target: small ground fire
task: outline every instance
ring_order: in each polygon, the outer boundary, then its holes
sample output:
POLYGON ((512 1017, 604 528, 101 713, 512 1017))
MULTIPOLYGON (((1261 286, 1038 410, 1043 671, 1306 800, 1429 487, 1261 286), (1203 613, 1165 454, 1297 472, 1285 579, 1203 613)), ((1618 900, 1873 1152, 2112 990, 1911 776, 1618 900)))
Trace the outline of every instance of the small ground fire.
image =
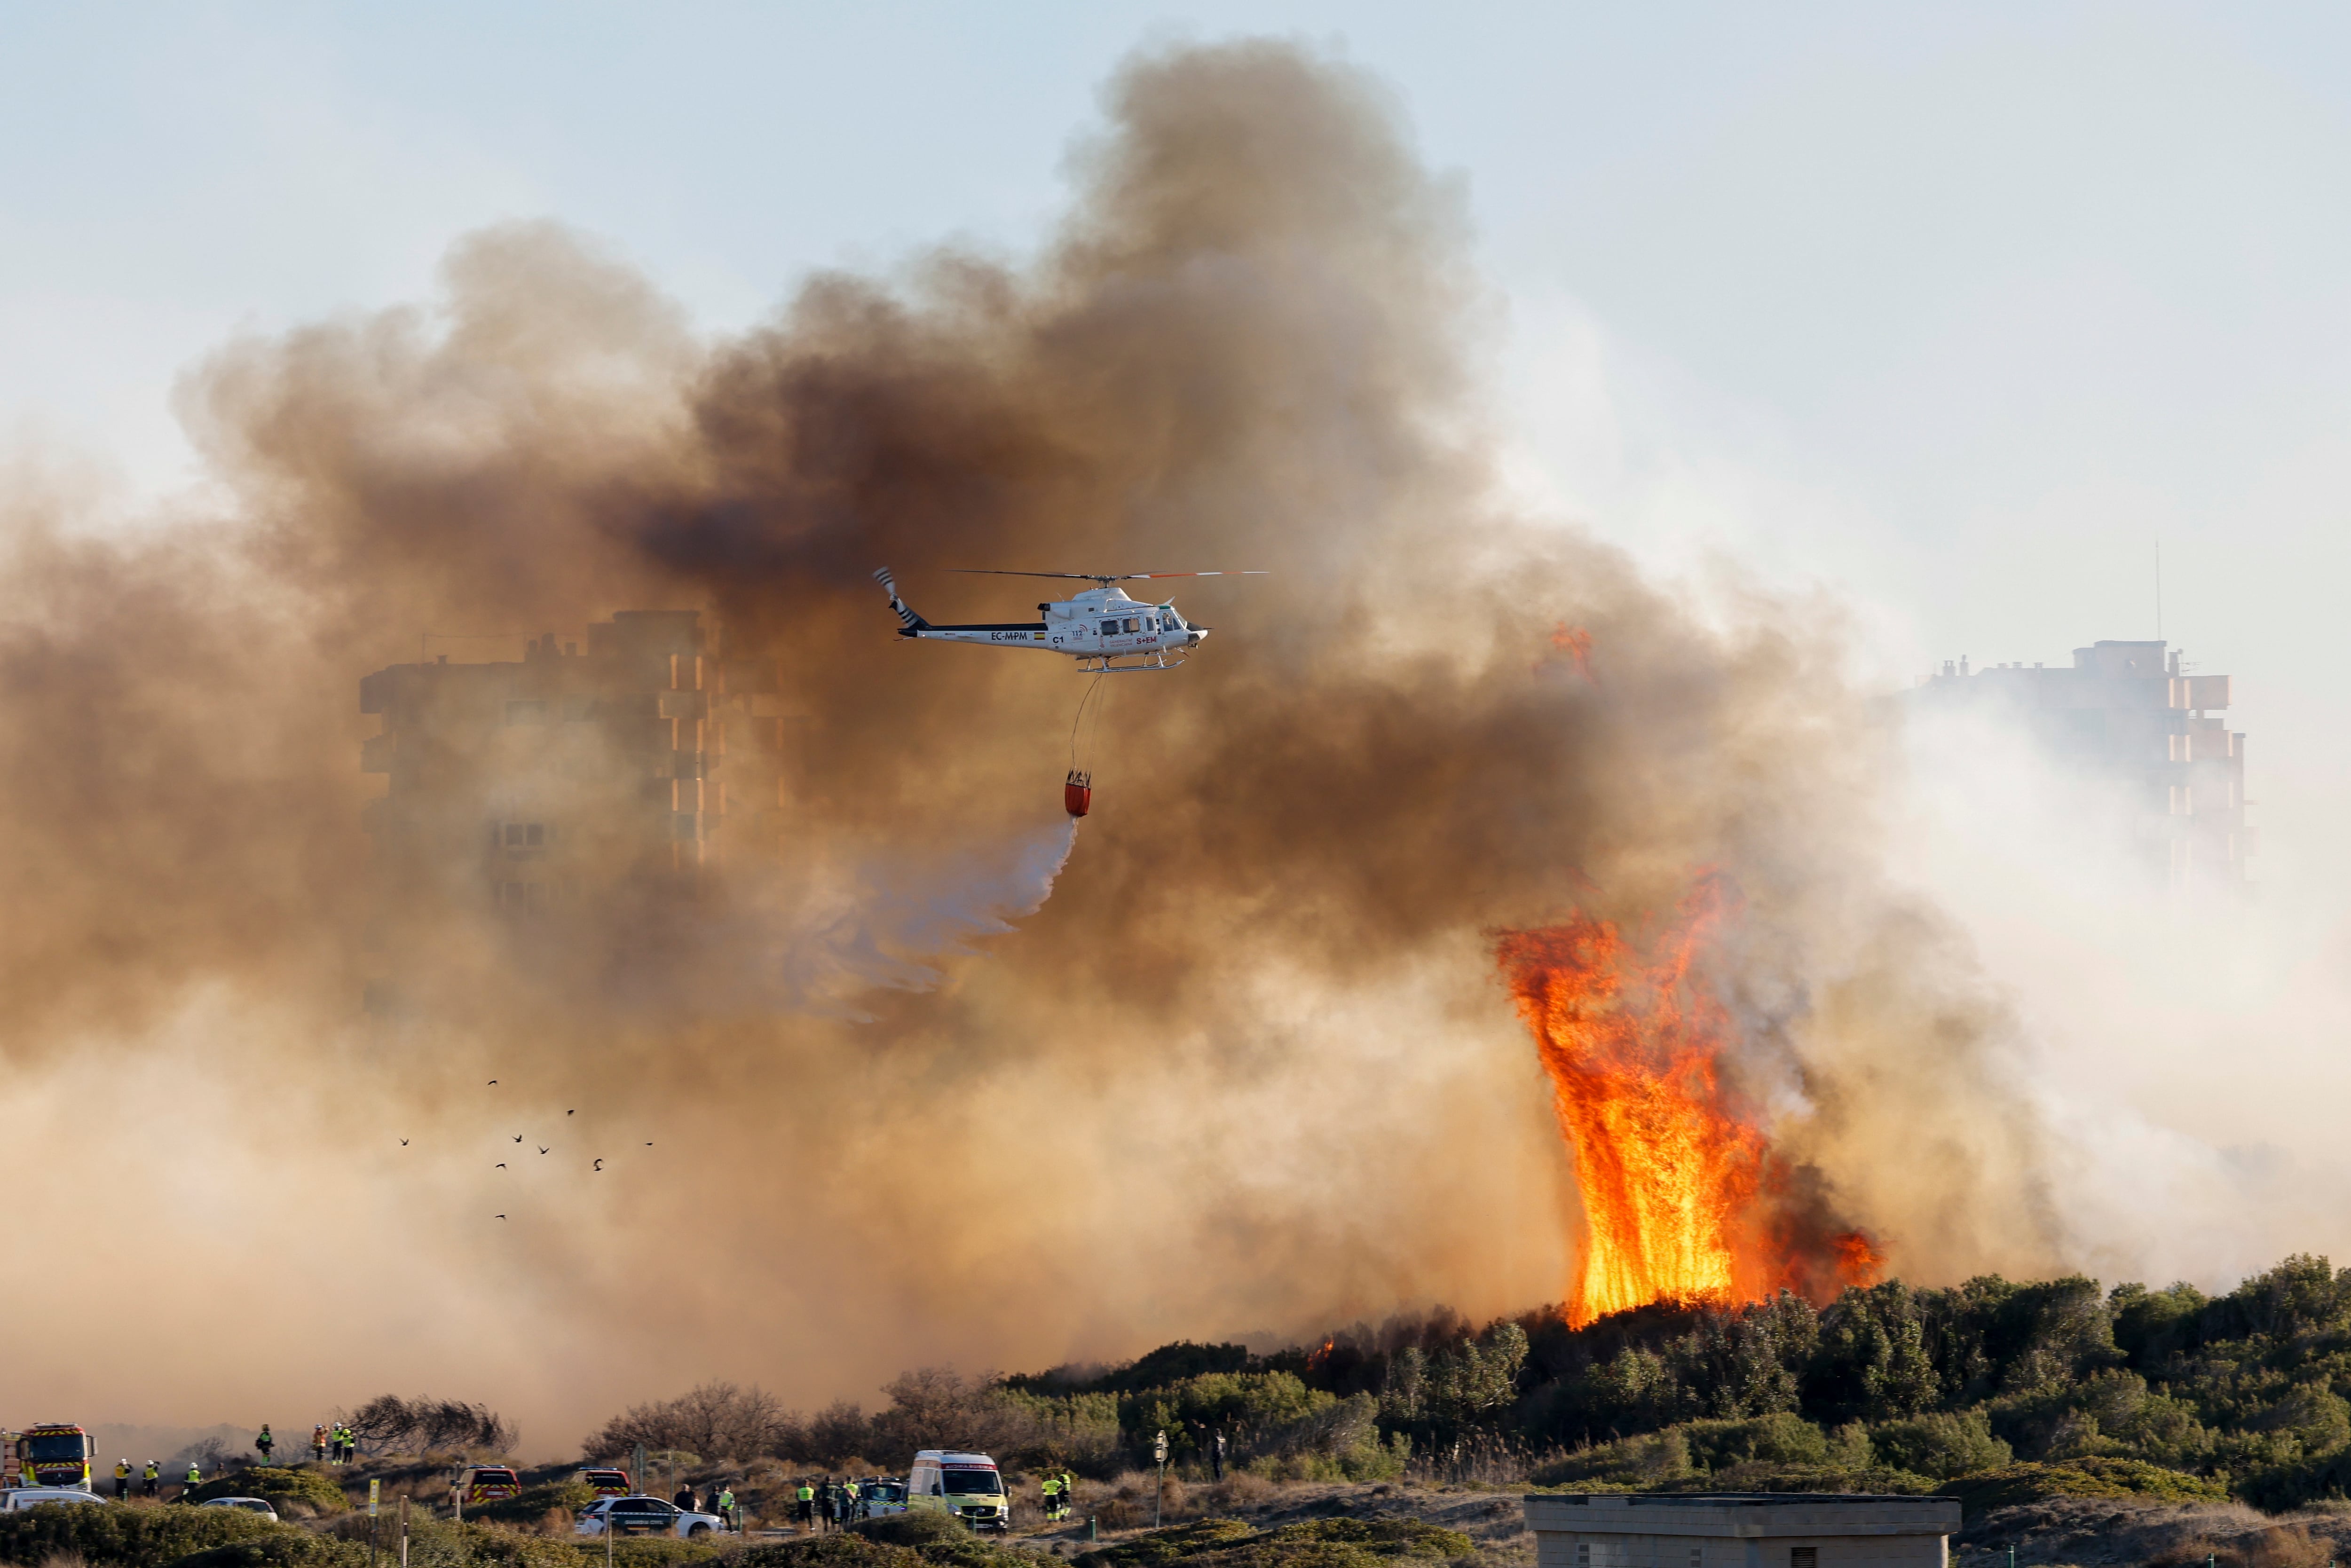
POLYGON ((1801 1188, 1722 1072, 1738 1025, 1693 967, 1719 930, 1727 903, 1719 882, 1702 880, 1644 953, 1612 923, 1579 915, 1558 925, 1500 934, 1496 954, 1553 1084, 1556 1113, 1575 1166, 1585 1226, 1565 1304, 1573 1324, 1657 1301, 1731 1302, 1757 1300, 1782 1288, 1815 1296, 1876 1279, 1882 1259, 1869 1239, 1856 1231, 1834 1232, 1796 1211, 1791 1195, 1801 1188))

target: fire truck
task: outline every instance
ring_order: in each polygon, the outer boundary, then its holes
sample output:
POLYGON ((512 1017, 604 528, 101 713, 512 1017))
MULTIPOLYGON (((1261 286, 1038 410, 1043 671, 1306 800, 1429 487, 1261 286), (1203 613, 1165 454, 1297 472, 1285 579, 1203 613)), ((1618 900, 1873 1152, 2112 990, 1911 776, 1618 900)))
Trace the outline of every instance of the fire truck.
POLYGON ((68 1423, 43 1423, 20 1431, 0 1433, 0 1487, 60 1487, 90 1490, 93 1440, 81 1427, 68 1423))

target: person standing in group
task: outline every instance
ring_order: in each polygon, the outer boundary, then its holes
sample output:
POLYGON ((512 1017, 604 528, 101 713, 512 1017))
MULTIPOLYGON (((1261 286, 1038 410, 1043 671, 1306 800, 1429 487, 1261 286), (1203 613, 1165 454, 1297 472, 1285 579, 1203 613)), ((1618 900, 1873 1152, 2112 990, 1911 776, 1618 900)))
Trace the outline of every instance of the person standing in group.
POLYGON ((797 1523, 803 1533, 812 1531, 814 1526, 814 1488, 804 1476, 797 1488, 795 1495, 795 1512, 797 1523))
POLYGON ((126 1457, 120 1459, 114 1470, 116 1501, 127 1500, 131 1469, 126 1457))
POLYGON ((1210 1458, 1213 1481, 1220 1481, 1223 1478, 1228 1439, 1220 1430, 1216 1435, 1210 1448, 1210 1458))
POLYGON ((1049 1522, 1060 1519, 1060 1481, 1058 1477, 1049 1472, 1040 1482, 1040 1506, 1043 1516, 1049 1522))
POLYGON ((695 1511, 695 1493, 690 1484, 682 1484, 672 1499, 674 1505, 686 1512, 695 1511))
POLYGON ((160 1470, 157 1462, 151 1459, 146 1463, 142 1474, 142 1496, 149 1499, 156 1498, 158 1494, 160 1470))
POLYGON ((722 1484, 715 1500, 715 1511, 725 1523, 729 1532, 737 1532, 738 1526, 735 1517, 735 1499, 730 1486, 722 1484))
POLYGON ((327 1459, 327 1429, 323 1424, 315 1424, 311 1447, 315 1462, 323 1466, 327 1459))
POLYGON ((202 1474, 200 1465, 192 1459, 187 1474, 183 1489, 183 1498, 202 1484, 202 1474))
POLYGON ((265 1422, 255 1441, 255 1447, 265 1467, 270 1465, 275 1441, 268 1423, 265 1422))

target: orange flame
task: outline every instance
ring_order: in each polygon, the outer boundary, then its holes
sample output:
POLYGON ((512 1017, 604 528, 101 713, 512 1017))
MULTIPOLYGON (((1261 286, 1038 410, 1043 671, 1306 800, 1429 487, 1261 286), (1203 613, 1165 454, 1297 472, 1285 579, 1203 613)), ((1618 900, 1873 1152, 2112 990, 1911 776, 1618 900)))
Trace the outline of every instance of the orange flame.
POLYGON ((1726 1302, 1758 1300, 1782 1287, 1816 1296, 1875 1279, 1882 1260, 1862 1234, 1827 1235, 1792 1205, 1790 1172, 1774 1161, 1767 1141, 1722 1078, 1723 1055, 1737 1029, 1729 1012, 1691 972, 1723 916, 1719 884, 1709 878, 1690 894, 1644 961, 1612 923, 1578 915, 1561 925, 1499 935, 1497 956, 1553 1085, 1556 1113, 1573 1157, 1586 1222, 1565 1305, 1572 1325, 1654 1301, 1726 1302))

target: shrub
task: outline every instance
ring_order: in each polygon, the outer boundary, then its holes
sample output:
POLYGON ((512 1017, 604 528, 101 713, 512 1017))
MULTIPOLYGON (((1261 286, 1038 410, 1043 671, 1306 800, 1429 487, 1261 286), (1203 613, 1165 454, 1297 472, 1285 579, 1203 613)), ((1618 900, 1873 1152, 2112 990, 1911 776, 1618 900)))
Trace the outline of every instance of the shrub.
POLYGON ((1971 1519, 1998 1508, 2062 1497, 2145 1498, 2171 1502, 2226 1501, 2229 1490, 2221 1482, 2168 1469, 2139 1460, 2108 1458, 2089 1458, 2052 1464, 2030 1463, 2013 1465, 1950 1481, 1939 1489, 1940 1494, 1960 1500, 1965 1515, 1971 1519))
MULTIPOLYGON (((418 1512, 411 1515, 409 1568, 478 1568, 486 1563, 504 1568, 584 1568, 580 1551, 569 1540, 558 1541, 495 1524, 482 1524, 469 1519, 462 1524, 418 1512)), ((365 1553, 370 1521, 362 1512, 345 1515, 328 1528, 328 1533, 365 1553)), ((376 1520, 378 1542, 385 1562, 397 1563, 398 1525, 391 1516, 376 1520)), ((632 1548, 674 1544, 684 1548, 684 1542, 624 1541, 616 1543, 615 1565, 632 1562, 632 1548)), ((595 1568, 601 1568, 601 1549, 594 1553, 595 1568)), ((637 1568, 654 1568, 653 1563, 641 1561, 637 1568)))
POLYGON ((1937 1412, 1881 1425, 1870 1431, 1871 1443, 1876 1454, 1890 1466, 1944 1479, 2011 1465, 2015 1457, 2009 1444, 1992 1436, 1986 1413, 1980 1408, 1959 1413, 1937 1412))
MULTIPOLYGON (((701 1563, 719 1555, 720 1549, 706 1537, 686 1540, 671 1537, 622 1538, 611 1542, 614 1568, 675 1568, 679 1564, 701 1563)), ((581 1540, 577 1549, 586 1568, 595 1568, 602 1563, 603 1542, 581 1540)))
POLYGON ((307 1532, 238 1510, 76 1504, 58 1504, 0 1515, 0 1562, 34 1565, 53 1555, 78 1554, 91 1562, 128 1568, 152 1568, 214 1547, 264 1539, 278 1534, 301 1537, 307 1532))
POLYGON ((1703 1469, 1715 1469, 1747 1461, 1820 1465, 1826 1459, 1827 1439, 1820 1427, 1792 1413, 1782 1412, 1744 1420, 1692 1421, 1679 1426, 1692 1462, 1703 1469))
POLYGON ((850 1526, 851 1532, 887 1544, 916 1550, 972 1539, 969 1528, 944 1512, 926 1509, 861 1521, 850 1526))
POLYGON ((728 1568, 927 1568, 928 1560, 908 1548, 889 1544, 856 1533, 842 1532, 750 1548, 733 1557, 728 1568))
POLYGON ((938 1512, 916 1511, 860 1522, 846 1532, 754 1548, 734 1556, 727 1568, 1034 1568, 1036 1559, 979 1537, 956 1520, 938 1512))
POLYGON ((1158 1568, 1180 1563, 1186 1568, 1395 1568, 1397 1559, 1451 1559, 1469 1555, 1474 1551, 1468 1536, 1414 1520, 1331 1518, 1290 1524, 1260 1532, 1231 1520, 1212 1520, 1159 1531, 1077 1558, 1078 1568, 1158 1568))
POLYGON ((368 1562, 365 1548, 330 1537, 288 1527, 268 1536, 215 1546, 173 1560, 170 1568, 360 1568, 368 1562))

